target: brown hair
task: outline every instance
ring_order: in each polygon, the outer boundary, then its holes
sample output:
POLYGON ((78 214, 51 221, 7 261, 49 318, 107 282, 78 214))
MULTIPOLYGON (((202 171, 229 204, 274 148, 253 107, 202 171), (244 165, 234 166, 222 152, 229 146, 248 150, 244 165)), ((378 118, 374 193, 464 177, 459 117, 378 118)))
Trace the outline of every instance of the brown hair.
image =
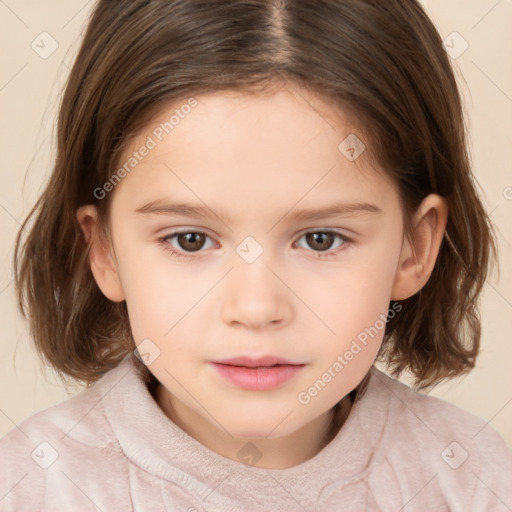
POLYGON ((333 105, 349 112, 365 137, 369 154, 385 168, 399 188, 406 221, 406 233, 410 233, 410 218, 421 201, 432 192, 447 198, 450 219, 432 276, 419 292, 400 303, 402 310, 389 320, 379 357, 396 377, 409 368, 419 389, 466 372, 474 366, 480 343, 480 323, 477 304, 492 254, 497 255, 492 227, 476 191, 469 161, 461 101, 452 69, 438 32, 416 0, 207 0, 100 0, 93 13, 63 95, 58 122, 56 162, 48 185, 18 234, 15 253, 15 276, 20 310, 29 320, 32 337, 42 358, 65 378, 79 379, 90 385, 134 349, 125 303, 112 303, 98 289, 87 262, 87 247, 76 219, 77 207, 95 203, 102 219, 107 219, 111 195, 100 201, 92 192, 112 177, 124 147, 161 108, 200 94, 231 90, 260 94, 286 82, 315 92, 333 105))

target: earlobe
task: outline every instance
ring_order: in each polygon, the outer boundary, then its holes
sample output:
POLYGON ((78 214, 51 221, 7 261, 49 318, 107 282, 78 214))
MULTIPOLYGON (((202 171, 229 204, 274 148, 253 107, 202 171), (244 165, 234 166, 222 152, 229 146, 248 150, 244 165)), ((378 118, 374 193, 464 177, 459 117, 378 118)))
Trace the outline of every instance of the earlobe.
POLYGON ((117 268, 111 249, 110 244, 100 227, 97 209, 93 204, 80 207, 77 211, 77 218, 89 248, 88 261, 95 280, 102 293, 109 299, 114 302, 120 302, 126 299, 122 287, 117 268))
POLYGON ((413 231, 411 240, 405 239, 396 273, 391 296, 391 300, 404 300, 418 292, 427 282, 434 268, 440 249, 448 217, 448 209, 446 200, 441 196, 434 194, 429 194, 422 202, 418 208, 413 220, 413 231))

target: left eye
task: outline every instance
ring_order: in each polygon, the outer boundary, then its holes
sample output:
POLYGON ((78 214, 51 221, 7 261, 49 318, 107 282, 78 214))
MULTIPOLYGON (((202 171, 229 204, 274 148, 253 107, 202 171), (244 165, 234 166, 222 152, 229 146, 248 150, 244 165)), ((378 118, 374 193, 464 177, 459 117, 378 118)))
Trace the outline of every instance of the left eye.
POLYGON ((299 240, 305 238, 307 244, 317 252, 323 252, 330 251, 332 252, 333 248, 332 246, 336 238, 340 239, 342 241, 333 249, 336 249, 349 240, 339 233, 332 231, 317 231, 315 232, 309 232, 304 234, 299 240))

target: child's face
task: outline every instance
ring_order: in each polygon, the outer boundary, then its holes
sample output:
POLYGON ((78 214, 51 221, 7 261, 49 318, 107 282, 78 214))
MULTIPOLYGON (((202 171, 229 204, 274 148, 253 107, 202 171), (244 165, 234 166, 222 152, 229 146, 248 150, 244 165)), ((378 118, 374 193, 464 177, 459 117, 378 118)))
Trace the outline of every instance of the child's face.
POLYGON ((402 214, 396 189, 378 170, 363 167, 363 157, 352 162, 337 146, 351 133, 319 99, 301 91, 299 95, 284 90, 273 96, 258 98, 227 93, 196 97, 198 104, 190 109, 174 106, 149 125, 123 157, 119 168, 138 150, 138 165, 114 188, 111 214, 113 246, 120 280, 120 293, 126 300, 135 343, 142 343, 152 372, 164 386, 177 418, 196 429, 217 429, 242 438, 270 438, 288 435, 315 419, 328 417, 328 410, 358 384, 370 368, 381 344, 387 312, 403 244, 402 214), (275 356, 296 364, 285 379, 286 367, 269 371, 268 381, 254 377, 256 370, 238 370, 238 382, 229 379, 237 371, 213 362, 241 357, 275 356), (371 205, 342 211, 338 215, 294 217, 300 210, 318 210, 340 205, 371 205), (184 203, 206 210, 205 216, 168 213, 170 206, 184 203), (169 120, 178 108, 177 124, 167 135, 159 124, 169 120), (170 238, 175 231, 201 234, 170 238), (324 233, 332 230, 351 241, 324 233), (322 257, 322 247, 332 254, 322 257), (174 256, 170 250, 182 253, 184 257, 174 256))

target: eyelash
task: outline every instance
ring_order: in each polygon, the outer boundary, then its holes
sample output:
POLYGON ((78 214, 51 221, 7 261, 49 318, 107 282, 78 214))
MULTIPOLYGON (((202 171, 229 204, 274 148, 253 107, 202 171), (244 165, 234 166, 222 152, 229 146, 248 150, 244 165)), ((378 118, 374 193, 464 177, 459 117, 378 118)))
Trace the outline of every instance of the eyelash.
MULTIPOLYGON (((195 257, 193 254, 203 252, 200 250, 188 253, 174 250, 169 244, 169 240, 180 234, 199 234, 211 238, 205 233, 201 231, 177 231, 169 234, 164 237, 158 239, 159 244, 163 247, 163 249, 169 253, 174 257, 186 259, 190 259, 195 257)), ((325 229, 327 230, 322 230, 308 231, 302 234, 299 238, 299 240, 303 237, 308 234, 320 233, 325 234, 331 234, 338 237, 343 241, 342 245, 334 250, 328 251, 316 251, 312 250, 312 252, 316 254, 319 259, 332 257, 337 255, 340 251, 344 250, 346 246, 352 242, 352 240, 338 232, 333 230, 325 229)))

